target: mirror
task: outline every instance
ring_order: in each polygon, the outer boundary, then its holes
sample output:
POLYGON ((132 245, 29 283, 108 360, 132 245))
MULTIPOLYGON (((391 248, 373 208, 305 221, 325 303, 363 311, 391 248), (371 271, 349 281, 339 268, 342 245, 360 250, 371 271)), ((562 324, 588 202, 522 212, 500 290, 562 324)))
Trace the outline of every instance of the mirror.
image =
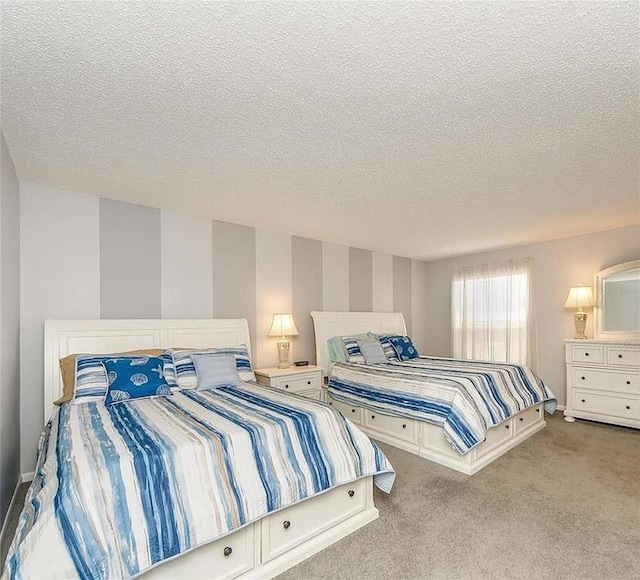
POLYGON ((595 277, 596 305, 594 309, 595 321, 595 337, 599 339, 640 339, 640 259, 614 266, 601 271, 595 277))

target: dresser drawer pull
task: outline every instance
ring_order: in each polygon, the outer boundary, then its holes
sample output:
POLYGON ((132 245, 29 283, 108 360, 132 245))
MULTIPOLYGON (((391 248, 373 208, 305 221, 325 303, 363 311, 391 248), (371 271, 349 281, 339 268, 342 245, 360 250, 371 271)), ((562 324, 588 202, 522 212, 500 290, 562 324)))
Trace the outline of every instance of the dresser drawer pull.
POLYGON ((307 381, 307 384, 310 385, 311 385, 311 381, 307 381))
POLYGON ((375 415, 371 415, 371 419, 375 419, 375 415))
POLYGON ((291 522, 289 520, 285 520, 283 523, 284 530, 285 529, 289 529, 290 525, 291 527, 291 522))
POLYGON ((509 429, 510 427, 508 423, 506 426, 505 424, 505 429, 509 429))
POLYGON ((631 381, 627 380, 626 383, 628 385, 632 384, 631 383, 631 381))
POLYGON ((536 408, 536 412, 539 413, 540 413, 540 409, 538 408, 536 408))
POLYGON ((348 492, 348 496, 350 497, 354 497, 355 493, 355 491, 353 490, 349 490, 348 492))
POLYGON ((581 399, 581 402, 584 403, 587 401, 585 399, 581 399))
POLYGON ((586 352, 583 354, 588 357, 590 355, 588 354, 590 353, 586 352))
POLYGON ((585 376, 581 376, 582 381, 583 380, 586 380, 586 377, 585 376))
POLYGON ((519 419, 520 422, 523 422, 524 420, 523 416, 522 418, 521 416, 519 419))
POLYGON ((622 353, 621 355, 620 353, 618 356, 619 359, 622 359, 623 357, 622 353))
POLYGON ((402 428, 405 429, 406 429, 407 425, 406 424, 402 424, 402 428))
POLYGON ((329 404, 331 406, 333 406, 333 402, 330 401, 329 404))
POLYGON ((625 408, 628 410, 630 410, 631 407, 628 405, 627 404, 625 408))
POLYGON ((233 551, 232 547, 227 546, 227 547, 224 548, 223 553, 225 557, 227 557, 231 555, 233 551))
POLYGON ((288 383, 287 385, 286 383, 285 388, 287 388, 288 390, 289 386, 288 383))
POLYGON ((351 409, 351 412, 354 413, 356 412, 356 409, 351 409))

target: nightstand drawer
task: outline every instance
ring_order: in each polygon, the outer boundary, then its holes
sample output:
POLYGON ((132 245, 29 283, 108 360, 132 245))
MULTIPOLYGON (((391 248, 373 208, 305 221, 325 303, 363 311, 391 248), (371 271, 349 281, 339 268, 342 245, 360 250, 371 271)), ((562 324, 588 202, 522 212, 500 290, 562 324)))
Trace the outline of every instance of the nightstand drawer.
POLYGON ((597 345, 572 345, 572 361, 582 363, 602 363, 604 360, 604 347, 597 345))
POLYGON ((587 368, 573 368, 573 386, 580 389, 591 389, 596 390, 640 394, 640 375, 637 373, 630 373, 605 371, 595 370, 587 368))
POLYGON ((316 389, 320 389, 321 387, 320 377, 318 373, 310 373, 310 374, 291 376, 277 378, 274 385, 276 387, 289 392, 299 392, 316 389))

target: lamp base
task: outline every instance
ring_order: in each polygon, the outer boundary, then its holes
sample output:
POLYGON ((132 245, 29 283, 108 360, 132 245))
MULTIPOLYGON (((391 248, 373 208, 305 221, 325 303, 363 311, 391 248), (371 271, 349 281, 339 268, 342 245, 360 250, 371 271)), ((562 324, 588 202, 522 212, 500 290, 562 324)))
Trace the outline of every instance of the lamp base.
POLYGON ((587 339, 585 332, 587 316, 586 312, 577 312, 574 316, 575 330, 575 334, 574 339, 587 339))
POLYGON ((283 369, 291 366, 289 362, 289 358, 290 342, 283 338, 277 342, 278 356, 278 364, 277 368, 283 369))

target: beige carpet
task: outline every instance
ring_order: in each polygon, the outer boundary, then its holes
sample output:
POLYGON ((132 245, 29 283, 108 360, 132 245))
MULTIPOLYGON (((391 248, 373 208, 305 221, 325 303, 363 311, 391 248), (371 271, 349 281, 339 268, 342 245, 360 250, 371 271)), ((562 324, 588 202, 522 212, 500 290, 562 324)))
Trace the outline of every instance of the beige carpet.
POLYGON ((580 421, 570 424, 563 421, 561 412, 548 417, 546 428, 475 475, 466 476, 385 445, 380 444, 397 472, 396 482, 390 496, 376 490, 375 501, 380 511, 379 519, 280 576, 278 580, 493 579, 592 579, 603 580, 640 579, 640 431, 580 421))
MULTIPOLYGON (((278 580, 309 580, 520 579, 578 579, 613 580, 640 579, 640 431, 580 421, 570 424, 563 422, 561 412, 547 417, 548 427, 474 476, 466 476, 385 445, 381 445, 397 472, 396 484, 389 496, 376 490, 375 501, 380 511, 379 519, 280 576, 278 580)), ((15 525, 18 513, 12 512, 9 519, 15 525)))

